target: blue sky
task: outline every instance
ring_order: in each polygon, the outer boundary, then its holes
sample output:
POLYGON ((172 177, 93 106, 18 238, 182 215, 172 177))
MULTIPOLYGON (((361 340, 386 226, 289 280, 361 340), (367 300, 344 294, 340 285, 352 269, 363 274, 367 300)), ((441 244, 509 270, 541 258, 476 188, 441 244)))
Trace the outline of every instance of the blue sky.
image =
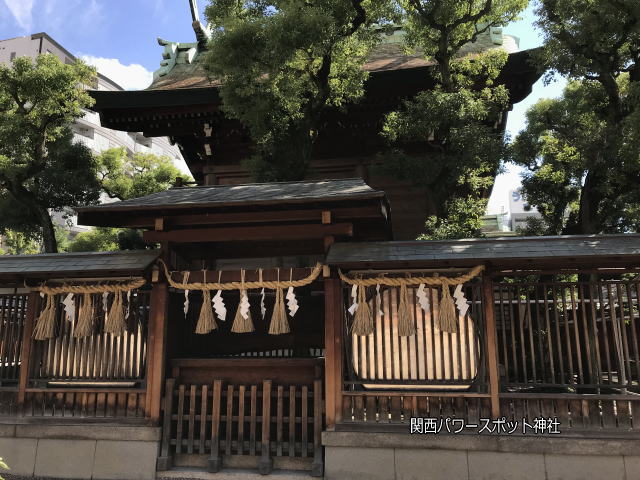
MULTIPOLYGON (((49 34, 69 51, 97 66, 100 71, 126 88, 135 89, 143 88, 151 81, 151 73, 158 68, 161 57, 161 48, 156 41, 157 36, 167 40, 189 42, 194 40, 188 0, 0 0, 0 39, 15 37, 43 31, 49 34)), ((507 132, 513 137, 524 127, 526 109, 541 98, 559 96, 564 86, 564 81, 556 82, 546 86, 539 80, 528 98, 515 106, 508 118, 507 132)), ((518 37, 521 49, 535 48, 542 43, 542 38, 532 25, 535 20, 531 5, 523 14, 521 20, 506 27, 504 33, 518 37)), ((519 170, 512 167, 497 179, 489 206, 489 212, 497 212, 508 205, 508 192, 519 185, 519 170)), ((204 23, 203 10, 209 0, 199 0, 199 9, 204 23)))

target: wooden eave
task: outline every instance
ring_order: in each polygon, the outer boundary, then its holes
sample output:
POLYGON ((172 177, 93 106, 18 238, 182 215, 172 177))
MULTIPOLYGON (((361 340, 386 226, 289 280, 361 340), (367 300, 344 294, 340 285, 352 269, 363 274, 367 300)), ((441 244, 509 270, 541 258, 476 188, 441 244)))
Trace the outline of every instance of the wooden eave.
POLYGON ((392 238, 389 203, 381 191, 367 194, 331 198, 331 201, 299 200, 294 204, 274 200, 254 203, 249 205, 240 202, 225 204, 224 207, 192 204, 180 205, 127 207, 103 209, 96 207, 78 208, 78 223, 83 225, 137 228, 149 230, 144 239, 151 243, 167 241, 183 243, 214 242, 286 240, 301 240, 322 239, 327 236, 346 237, 362 239, 375 238, 380 240, 392 238))
MULTIPOLYGON (((92 110, 100 113, 103 126, 119 130, 130 128, 139 123, 137 131, 148 131, 144 124, 156 118, 187 116, 194 113, 218 112, 221 104, 218 87, 212 87, 130 91, 91 91, 90 95, 96 100, 92 110)), ((431 73, 433 66, 418 67, 394 70, 384 70, 371 72, 366 84, 365 102, 360 102, 356 107, 365 104, 367 97, 382 95, 400 98, 432 86, 431 73)), ((496 83, 508 85, 511 95, 511 103, 518 103, 530 93, 531 86, 542 74, 531 62, 531 54, 535 49, 512 53, 496 83), (522 83, 527 84, 523 87, 518 85, 522 83)))

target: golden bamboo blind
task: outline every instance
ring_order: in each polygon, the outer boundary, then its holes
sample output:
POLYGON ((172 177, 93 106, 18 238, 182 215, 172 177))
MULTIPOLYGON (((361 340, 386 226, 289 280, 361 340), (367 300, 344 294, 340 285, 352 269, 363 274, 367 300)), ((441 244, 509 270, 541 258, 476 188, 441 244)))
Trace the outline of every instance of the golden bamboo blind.
POLYGON ((457 310, 458 320, 458 333, 450 333, 439 330, 437 322, 441 297, 441 289, 437 287, 426 287, 426 292, 430 307, 425 311, 421 307, 416 297, 417 287, 408 287, 409 300, 416 327, 415 335, 401 336, 398 331, 398 309, 400 293, 400 287, 383 287, 380 291, 379 301, 374 292, 367 301, 374 316, 374 332, 365 336, 351 335, 351 357, 354 373, 363 383, 366 388, 414 388, 464 389, 469 387, 478 373, 479 341, 474 320, 471 315, 472 308, 462 317, 457 310), (389 380, 394 383, 385 384, 383 380, 389 380), (405 385, 401 380, 408 380, 405 385))

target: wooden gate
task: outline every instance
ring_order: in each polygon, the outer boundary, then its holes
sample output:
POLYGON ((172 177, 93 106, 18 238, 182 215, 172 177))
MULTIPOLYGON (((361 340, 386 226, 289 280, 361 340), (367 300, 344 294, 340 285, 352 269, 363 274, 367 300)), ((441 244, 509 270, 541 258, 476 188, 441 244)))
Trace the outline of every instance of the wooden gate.
POLYGON ((273 467, 283 469, 311 470, 313 476, 322 476, 323 470, 321 439, 323 420, 322 380, 317 373, 305 383, 295 372, 304 364, 317 367, 318 359, 231 359, 181 360, 177 369, 174 361, 173 377, 165 380, 164 413, 161 453, 158 462, 158 470, 165 470, 175 466, 206 466, 209 471, 218 471, 221 467, 256 468, 263 474, 269 473, 273 467), (214 378, 206 383, 185 381, 202 379, 205 363, 211 375, 225 371, 223 378, 214 378), (272 371, 274 379, 255 380, 261 370, 272 371), (293 374, 289 380, 284 372, 288 363, 293 374), (185 361, 189 368, 185 371, 185 361))

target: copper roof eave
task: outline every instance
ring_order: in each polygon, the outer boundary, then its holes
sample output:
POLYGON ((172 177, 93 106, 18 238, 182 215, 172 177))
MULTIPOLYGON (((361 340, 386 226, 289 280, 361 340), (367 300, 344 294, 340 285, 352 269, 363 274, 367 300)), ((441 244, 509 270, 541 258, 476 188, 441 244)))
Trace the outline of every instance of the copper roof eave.
MULTIPOLYGON (((157 89, 130 91, 88 91, 95 101, 91 109, 97 112, 120 109, 149 108, 206 104, 221 104, 217 85, 213 85, 189 88, 157 89)), ((540 49, 531 49, 510 53, 504 70, 500 76, 504 80, 509 72, 518 75, 528 74, 536 79, 542 74, 531 62, 532 53, 540 49)), ((409 63, 407 67, 399 68, 387 68, 370 71, 371 77, 386 76, 397 74, 408 74, 428 70, 434 65, 424 64, 413 65, 409 63)), ((517 99, 514 103, 521 100, 517 99)))

